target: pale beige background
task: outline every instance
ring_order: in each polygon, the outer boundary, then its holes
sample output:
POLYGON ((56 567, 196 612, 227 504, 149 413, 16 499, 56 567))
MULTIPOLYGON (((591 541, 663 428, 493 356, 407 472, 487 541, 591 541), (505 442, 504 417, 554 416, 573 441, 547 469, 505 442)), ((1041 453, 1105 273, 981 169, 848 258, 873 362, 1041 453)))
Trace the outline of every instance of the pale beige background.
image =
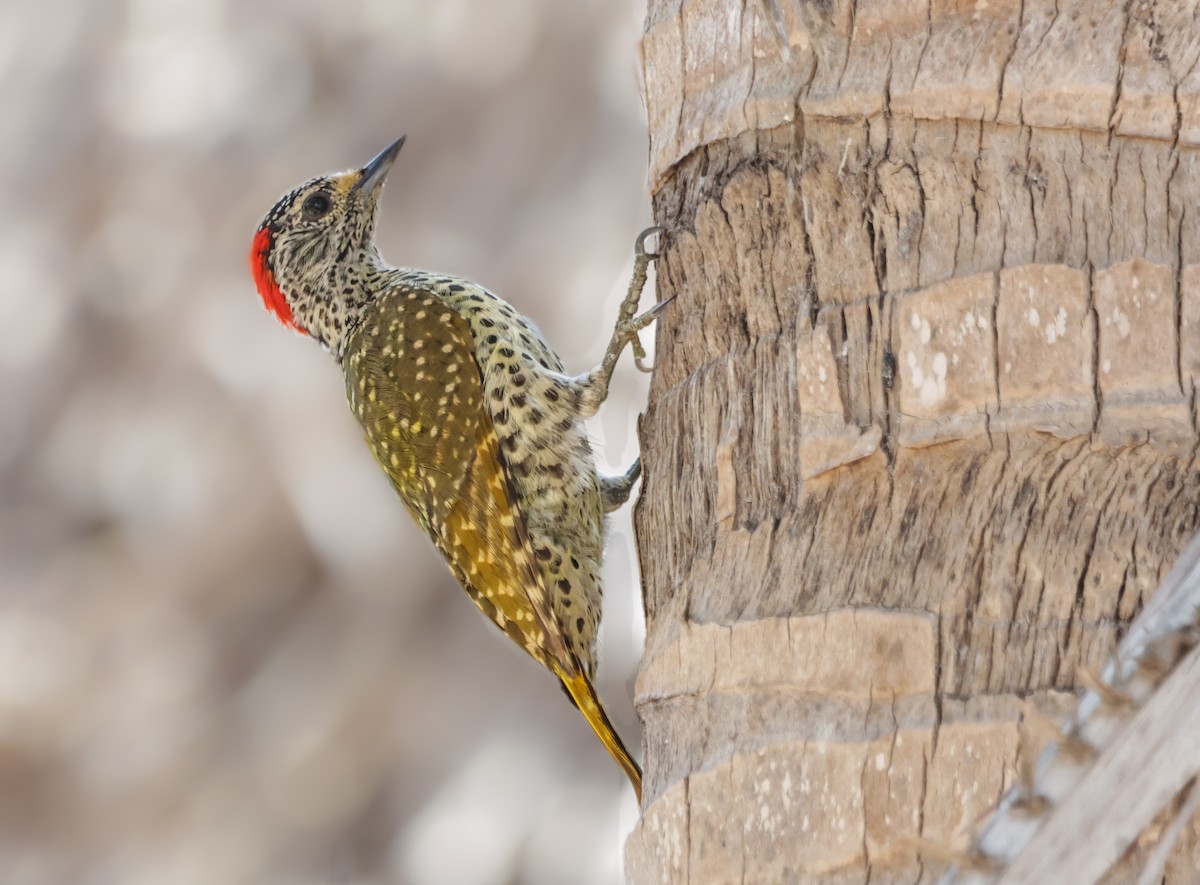
MULTIPOLYGON (((261 307, 245 271, 251 232, 278 195, 311 174, 359 164, 402 132, 410 137, 385 193, 380 242, 393 262, 462 273, 492 287, 533 317, 573 371, 599 358, 630 263, 633 238, 648 221, 637 51, 643 4, 634 0, 361 0, 347 3, 213 0, 3 0, 0 4, 0 331, 0 881, 9 885, 64 883, 605 883, 619 880, 621 838, 635 816, 630 788, 552 681, 476 613, 375 469, 345 406, 338 367, 313 344, 277 326, 261 307)), ((641 632, 627 511, 614 522, 601 687, 627 742, 639 746, 629 695, 641 632)), ((604 462, 623 465, 635 454, 633 431, 646 386, 625 362, 606 414, 592 426, 604 462)))

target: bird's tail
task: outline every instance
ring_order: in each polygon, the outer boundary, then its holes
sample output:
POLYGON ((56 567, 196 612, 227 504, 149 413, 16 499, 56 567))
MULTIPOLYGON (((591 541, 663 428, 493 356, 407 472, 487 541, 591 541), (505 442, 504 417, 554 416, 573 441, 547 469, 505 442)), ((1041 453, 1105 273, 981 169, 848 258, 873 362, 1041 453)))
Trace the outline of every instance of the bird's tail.
POLYGON ((610 754, 626 773, 635 791, 640 806, 641 800, 642 772, 630 755, 611 723, 601 703, 589 678, 581 672, 569 674, 556 667, 559 671, 558 675, 567 692, 610 754))

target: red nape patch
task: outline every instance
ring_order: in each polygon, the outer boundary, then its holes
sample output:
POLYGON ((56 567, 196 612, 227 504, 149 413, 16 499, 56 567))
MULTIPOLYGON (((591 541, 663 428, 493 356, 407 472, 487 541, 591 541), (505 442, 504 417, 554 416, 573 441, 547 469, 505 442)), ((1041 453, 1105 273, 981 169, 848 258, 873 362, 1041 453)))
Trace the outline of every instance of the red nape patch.
POLYGON ((277 284, 268 262, 268 255, 272 244, 270 227, 261 227, 255 235, 250 255, 250 268, 258 291, 265 307, 278 318, 281 323, 304 334, 308 334, 297 323, 284 295, 277 284))

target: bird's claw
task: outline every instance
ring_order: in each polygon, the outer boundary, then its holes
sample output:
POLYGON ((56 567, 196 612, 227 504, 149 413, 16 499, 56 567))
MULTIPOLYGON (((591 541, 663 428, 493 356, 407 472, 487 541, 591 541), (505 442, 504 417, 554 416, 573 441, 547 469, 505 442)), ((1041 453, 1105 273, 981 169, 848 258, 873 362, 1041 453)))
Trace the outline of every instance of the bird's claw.
POLYGON ((633 273, 626 295, 618 311, 618 321, 602 364, 604 371, 610 375, 622 350, 627 346, 631 348, 637 367, 644 372, 652 371, 653 367, 646 364, 647 355, 638 337, 638 332, 650 324, 662 312, 669 300, 660 303, 641 314, 637 314, 638 304, 647 279, 649 265, 659 257, 659 253, 647 251, 646 242, 652 236, 665 234, 664 228, 655 225, 641 232, 635 241, 635 257, 633 273))
POLYGON ((635 243, 635 256, 639 258, 643 257, 652 261, 660 258, 660 253, 646 250, 646 242, 650 237, 665 234, 665 228, 656 225, 648 228, 641 232, 638 236, 635 243))
POLYGON ((635 337, 637 333, 652 323, 674 299, 674 296, 656 304, 642 313, 631 318, 621 321, 619 326, 620 334, 628 339, 635 337))
POLYGON ((636 367, 643 373, 651 373, 655 366, 646 362, 647 355, 638 335, 640 331, 652 323, 674 299, 673 295, 672 297, 656 304, 645 312, 622 323, 621 333, 626 336, 632 351, 636 367))

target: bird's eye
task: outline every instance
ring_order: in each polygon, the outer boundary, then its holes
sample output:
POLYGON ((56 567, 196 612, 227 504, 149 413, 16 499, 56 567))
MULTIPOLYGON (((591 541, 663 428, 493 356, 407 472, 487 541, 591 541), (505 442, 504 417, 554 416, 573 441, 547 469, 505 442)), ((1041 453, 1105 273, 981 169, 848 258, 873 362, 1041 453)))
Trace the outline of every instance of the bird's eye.
POLYGON ((332 202, 326 194, 322 193, 315 193, 307 198, 303 203, 302 210, 304 217, 308 220, 315 220, 319 219, 328 213, 332 207, 332 202))

